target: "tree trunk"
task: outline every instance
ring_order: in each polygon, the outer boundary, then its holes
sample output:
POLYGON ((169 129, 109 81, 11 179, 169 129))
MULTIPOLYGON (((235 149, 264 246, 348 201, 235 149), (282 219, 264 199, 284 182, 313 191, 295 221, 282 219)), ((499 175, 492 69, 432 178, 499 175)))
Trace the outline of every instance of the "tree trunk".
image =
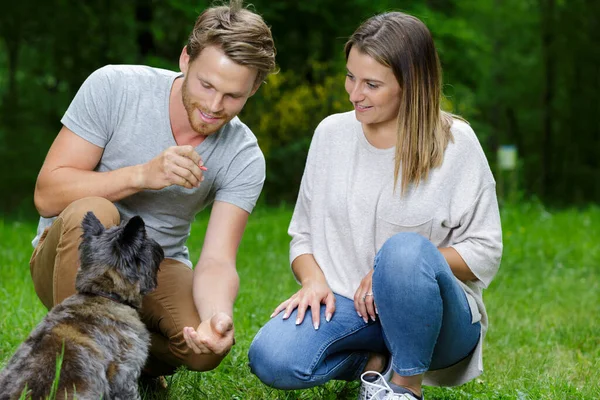
POLYGON ((2 102, 6 120, 8 120, 15 116, 19 106, 19 98, 16 78, 18 65, 19 54, 21 39, 19 32, 14 32, 10 37, 4 36, 4 40, 7 51, 8 83, 7 91, 2 102))
POLYGON ((153 17, 152 0, 136 0, 135 11, 137 30, 137 42, 139 51, 140 63, 144 62, 144 58, 149 54, 153 54, 155 49, 154 38, 151 29, 151 25, 153 17))
POLYGON ((544 83, 542 95, 542 137, 541 146, 542 154, 541 161, 540 192, 546 199, 551 193, 550 188, 552 180, 553 164, 553 147, 554 149, 552 126, 553 106, 555 94, 554 88, 556 77, 556 59, 554 46, 555 42, 555 31, 554 33, 556 4, 555 0, 540 0, 542 40, 542 60, 544 68, 544 83))

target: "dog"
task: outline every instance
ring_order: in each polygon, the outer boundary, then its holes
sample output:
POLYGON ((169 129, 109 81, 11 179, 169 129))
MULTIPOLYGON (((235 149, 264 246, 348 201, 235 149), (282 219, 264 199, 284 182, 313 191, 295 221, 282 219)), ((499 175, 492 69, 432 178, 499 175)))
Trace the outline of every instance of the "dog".
POLYGON ((146 235, 145 225, 141 217, 136 216, 118 226, 106 229, 92 212, 88 212, 82 222, 82 240, 79 247, 80 265, 76 278, 76 293, 54 307, 21 345, 0 374, 0 400, 19 399, 23 392, 27 393, 25 398, 34 400, 45 399, 53 392, 57 399, 123 400, 140 399, 137 383, 148 354, 150 334, 138 315, 143 296, 157 287, 157 273, 164 256, 161 246, 146 235), (61 357, 62 362, 57 386, 53 386, 61 357))

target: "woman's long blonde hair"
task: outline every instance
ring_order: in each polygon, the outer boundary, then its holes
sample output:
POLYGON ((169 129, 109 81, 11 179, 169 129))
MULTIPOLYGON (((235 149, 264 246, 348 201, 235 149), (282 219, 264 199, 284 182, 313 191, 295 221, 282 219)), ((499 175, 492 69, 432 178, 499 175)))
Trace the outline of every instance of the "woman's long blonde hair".
POLYGON ((385 66, 391 68, 401 88, 401 99, 398 117, 398 127, 395 158, 394 180, 396 186, 401 176, 401 193, 404 194, 410 184, 418 185, 421 181, 426 180, 431 169, 441 166, 448 142, 454 140, 450 131, 453 115, 442 111, 440 107, 441 99, 442 76, 440 63, 431 34, 426 26, 418 18, 399 12, 389 12, 372 17, 363 23, 354 33, 345 45, 346 60, 353 46, 385 66))

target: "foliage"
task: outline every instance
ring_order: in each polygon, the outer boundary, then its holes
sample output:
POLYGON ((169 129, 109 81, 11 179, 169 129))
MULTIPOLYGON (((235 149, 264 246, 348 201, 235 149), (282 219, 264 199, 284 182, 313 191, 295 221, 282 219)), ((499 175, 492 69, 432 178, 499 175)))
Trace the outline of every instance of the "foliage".
MULTIPOLYGON (((595 399, 600 391, 600 342, 598 334, 600 323, 596 317, 600 312, 600 251, 595 240, 600 234, 600 207, 556 211, 545 208, 539 201, 517 204, 508 204, 501 210, 505 250, 499 274, 484 295, 490 319, 484 354, 485 373, 476 380, 455 388, 425 387, 426 398, 434 400, 482 399, 595 399)), ((331 382, 320 387, 301 391, 282 391, 271 389, 261 384, 248 368, 247 351, 254 336, 279 302, 299 289, 288 266, 289 238, 285 232, 291 216, 289 207, 263 208, 256 210, 251 217, 239 251, 238 266, 241 286, 234 310, 237 343, 222 364, 214 372, 194 373, 183 369, 168 379, 170 384, 168 397, 144 396, 146 400, 163 398, 176 399, 356 399, 357 382, 331 382)), ((32 250, 29 242, 35 230, 34 225, 0 221, 0 283, 0 307, 3 311, 0 320, 0 366, 4 365, 19 344, 42 318, 45 310, 35 295, 27 267, 27 261, 32 250)), ((207 223, 207 213, 193 225, 189 246, 194 260, 198 257, 207 223)))
MULTIPOLYGON (((295 2, 256 0, 251 5, 272 26, 281 73, 273 78, 250 100, 242 117, 258 135, 270 165, 265 191, 266 202, 293 201, 312 132, 325 115, 347 109, 342 85, 344 69, 342 49, 346 39, 361 22, 375 13, 397 9, 416 15, 428 25, 435 38, 443 68, 448 108, 470 120, 493 167, 497 148, 504 144, 516 144, 519 154, 519 189, 528 197, 536 195, 548 204, 581 204, 600 201, 598 116, 600 105, 595 96, 600 90, 597 67, 600 63, 600 27, 596 20, 600 12, 600 2, 585 0, 564 1, 554 0, 416 0, 408 3, 385 0, 354 0, 343 3, 333 0, 295 2)), ((107 63, 143 63, 176 70, 178 57, 197 14, 214 2, 181 0, 120 2, 111 0, 33 2, 25 0, 13 4, 0 15, 0 166, 2 170, 0 212, 8 214, 33 214, 32 194, 34 182, 46 152, 60 128, 60 118, 83 80, 95 69, 107 63)))
POLYGON ((333 77, 325 71, 325 66, 315 62, 312 67, 314 83, 310 84, 297 76, 294 71, 281 72, 269 77, 254 99, 248 102, 240 117, 256 134, 267 159, 267 178, 263 195, 266 202, 275 204, 281 201, 294 202, 296 197, 303 171, 307 153, 313 131, 323 118, 334 113, 346 111, 351 107, 348 101, 343 86, 343 76, 340 72, 333 77))

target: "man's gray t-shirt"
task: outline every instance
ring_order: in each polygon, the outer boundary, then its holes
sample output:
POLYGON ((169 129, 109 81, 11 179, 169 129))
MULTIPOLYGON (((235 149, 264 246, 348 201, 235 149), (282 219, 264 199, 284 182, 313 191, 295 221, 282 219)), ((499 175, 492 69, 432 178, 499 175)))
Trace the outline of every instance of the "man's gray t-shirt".
MULTIPOLYGON (((103 172, 148 162, 169 147, 177 145, 172 134, 169 116, 169 98, 173 82, 181 73, 143 66, 119 65, 109 65, 93 72, 80 88, 61 121, 63 125, 85 140, 105 149, 95 171, 103 172)), ((149 235, 162 245, 166 257, 176 259, 191 266, 188 250, 185 244, 189 236, 191 224, 196 214, 215 201, 227 202, 251 212, 262 189, 265 177, 265 161, 255 136, 236 116, 216 133, 209 136, 195 148, 208 170, 203 173, 205 178, 198 188, 187 189, 176 184, 160 190, 145 190, 115 202, 123 220, 138 214, 144 219, 149 235)), ((41 217, 37 235, 33 242, 34 247, 45 228, 54 220, 41 217)))

